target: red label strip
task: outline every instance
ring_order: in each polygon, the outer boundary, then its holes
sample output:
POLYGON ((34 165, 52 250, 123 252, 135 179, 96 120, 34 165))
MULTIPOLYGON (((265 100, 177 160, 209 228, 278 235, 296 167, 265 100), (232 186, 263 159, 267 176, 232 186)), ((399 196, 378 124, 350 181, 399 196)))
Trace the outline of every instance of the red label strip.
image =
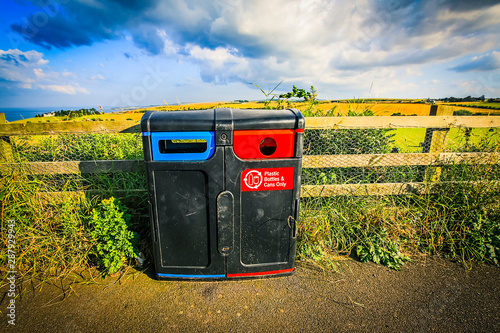
POLYGON ((295 269, 294 268, 290 268, 290 269, 277 270, 271 271, 262 272, 242 273, 231 274, 227 274, 227 277, 236 277, 255 276, 263 275, 280 274, 290 272, 291 272, 295 269))
POLYGON ((285 167, 283 168, 248 169, 244 170, 241 175, 241 191, 259 191, 282 190, 289 190, 294 188, 294 167, 285 167))

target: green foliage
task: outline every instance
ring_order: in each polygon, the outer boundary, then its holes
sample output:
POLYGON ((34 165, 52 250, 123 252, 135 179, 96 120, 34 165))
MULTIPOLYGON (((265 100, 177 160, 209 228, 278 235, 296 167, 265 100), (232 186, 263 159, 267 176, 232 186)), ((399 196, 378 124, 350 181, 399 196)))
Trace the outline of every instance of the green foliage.
POLYGON ((283 81, 283 79, 281 82, 277 84, 274 88, 266 93, 263 89, 256 84, 252 83, 251 84, 258 88, 266 97, 266 102, 265 100, 264 104, 267 108, 271 102, 275 99, 277 95, 273 92, 280 86, 283 81))
POLYGON ((130 216, 127 212, 126 207, 122 205, 118 199, 112 198, 105 199, 93 210, 88 222, 90 229, 90 236, 97 242, 91 253, 97 258, 99 265, 103 266, 105 273, 112 274, 120 270, 127 259, 133 257, 135 250, 133 245, 135 237, 134 233, 128 230, 130 223, 130 216))
MULTIPOLYGON (((101 113, 94 108, 89 109, 81 108, 83 109, 75 110, 64 110, 56 111, 54 112, 54 116, 58 117, 67 116, 70 118, 72 118, 89 115, 97 115, 101 113)), ((38 114, 34 117, 43 117, 43 114, 38 114)))
POLYGON ((298 98, 303 98, 305 101, 316 100, 317 92, 314 87, 315 86, 311 86, 311 91, 307 93, 304 89, 298 88, 294 85, 293 84, 292 91, 284 94, 279 95, 280 100, 281 99, 289 99, 293 97, 298 98))
POLYGON ((334 266, 335 259, 342 255, 350 255, 354 249, 362 262, 371 261, 399 270, 409 258, 402 253, 402 245, 401 236, 394 227, 391 216, 383 212, 379 203, 368 198, 342 196, 340 197, 305 199, 302 204, 301 222, 299 226, 298 243, 298 259, 314 262, 320 266, 334 266))
MULTIPOLYGON (((468 172, 470 181, 448 182, 434 185, 432 193, 414 197, 414 207, 420 211, 420 215, 414 214, 413 220, 420 235, 420 250, 430 254, 441 253, 465 262, 472 261, 486 261, 499 265, 500 245, 500 210, 498 192, 498 184, 491 182, 484 182, 479 174, 474 174, 474 170, 468 172)), ((498 179, 500 168, 492 168, 481 172, 484 176, 487 172, 491 178, 493 173, 498 179)), ((456 166, 460 173, 463 172, 462 167, 456 166)), ((450 174, 453 170, 447 169, 446 173, 450 174)))
POLYGON ((266 96, 266 100, 264 104, 266 108, 270 108, 269 104, 276 99, 278 104, 276 109, 283 109, 290 106, 290 102, 288 100, 291 98, 295 98, 302 99, 307 102, 307 109, 303 111, 305 116, 312 116, 309 114, 314 114, 313 107, 319 103, 317 99, 318 91, 312 85, 309 92, 302 88, 298 88, 293 84, 292 91, 282 94, 275 94, 274 91, 281 85, 283 81, 280 81, 273 89, 266 93, 264 90, 257 85, 253 83, 252 84, 261 90, 262 93, 266 96))
POLYGON ((318 91, 312 86, 310 87, 310 91, 308 92, 303 89, 298 88, 294 85, 291 92, 279 95, 278 104, 278 109, 282 109, 285 108, 284 104, 290 105, 290 103, 288 100, 293 97, 297 98, 302 99, 306 102, 307 107, 301 112, 307 117, 315 114, 314 106, 319 103, 317 99, 318 91))
MULTIPOLYGON (((499 190, 500 166, 483 164, 469 163, 441 166, 441 183, 430 184, 420 193, 409 194, 402 196, 339 196, 328 198, 303 198, 301 204, 301 215, 298 238, 298 259, 308 261, 312 261, 321 266, 329 266, 328 261, 341 255, 349 255, 353 249, 361 261, 371 261, 399 270, 411 253, 422 253, 443 255, 464 263, 475 262, 484 262, 500 265, 500 205, 499 190)), ((340 171, 324 172, 329 169, 318 169, 322 172, 317 179, 317 184, 348 182, 340 171)), ((304 169, 303 180, 307 180, 309 173, 317 169, 304 169)), ((391 170, 386 170, 389 178, 391 170)))
POLYGON ((470 116, 474 114, 470 111, 463 109, 459 109, 461 110, 457 110, 453 112, 453 115, 456 116, 470 116))
POLYGON ((360 261, 365 262, 372 261, 377 264, 381 264, 399 271, 406 261, 409 261, 409 257, 400 253, 400 246, 398 242, 388 239, 387 230, 383 227, 377 232, 372 231, 365 233, 357 246, 357 254, 359 257, 360 261))

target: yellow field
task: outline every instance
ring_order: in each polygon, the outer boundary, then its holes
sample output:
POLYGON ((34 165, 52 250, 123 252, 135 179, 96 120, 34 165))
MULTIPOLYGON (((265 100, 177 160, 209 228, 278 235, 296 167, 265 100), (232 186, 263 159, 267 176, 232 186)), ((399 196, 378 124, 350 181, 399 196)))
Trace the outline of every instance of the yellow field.
MULTIPOLYGON (((324 113, 328 110, 335 108, 334 114, 340 113, 342 115, 346 115, 351 110, 358 113, 362 112, 365 110, 372 110, 376 116, 390 116, 399 113, 402 115, 407 115, 428 116, 430 111, 430 104, 408 103, 386 103, 382 102, 380 103, 323 103, 316 106, 319 113, 324 113)), ((491 114, 491 115, 500 114, 500 110, 496 110, 479 108, 473 108, 458 106, 453 106, 453 111, 462 110, 467 110, 473 113, 481 113, 486 115, 491 114)), ((303 110, 306 106, 298 102, 296 108, 303 110)))
POLYGON ((330 110, 335 108, 334 113, 336 114, 347 115, 350 110, 359 113, 363 112, 365 110, 371 110, 376 116, 389 116, 395 113, 401 113, 401 115, 413 115, 415 114, 421 116, 428 115, 430 107, 429 105, 421 104, 410 104, 388 103, 326 103, 318 105, 318 109, 322 111, 330 110))
MULTIPOLYGON (((382 102, 362 103, 333 102, 321 102, 313 107, 315 115, 324 115, 335 116, 339 115, 346 116, 350 110, 357 113, 361 113, 366 110, 372 110, 376 116, 390 116, 394 114, 425 116, 429 115, 430 108, 430 104, 410 103, 402 103, 388 102, 380 101, 382 102)), ((221 107, 248 109, 264 109, 266 105, 262 102, 258 102, 214 102, 196 103, 177 105, 168 105, 145 108, 139 108, 134 110, 80 117, 71 119, 73 121, 95 121, 99 119, 106 121, 133 120, 139 120, 145 111, 154 110, 161 110, 165 111, 176 110, 191 110, 221 107)), ((473 113, 480 113, 486 115, 500 115, 500 110, 453 106, 453 111, 460 110, 467 110, 473 113)), ((31 123, 44 122, 52 122, 70 120, 68 117, 40 117, 16 121, 20 123, 33 122, 31 123)), ((284 105, 301 110, 305 110, 309 108, 309 104, 302 102, 297 102, 284 105)), ((267 106, 272 107, 278 107, 278 102, 272 102, 267 106)), ((442 103, 445 105, 450 103, 442 103)))
MULTIPOLYGON (((373 111, 375 115, 382 116, 391 115, 398 112, 404 115, 411 115, 415 114, 420 116, 429 115, 430 105, 423 104, 397 103, 339 103, 341 102, 329 103, 322 102, 314 107, 316 113, 323 114, 334 109, 333 114, 347 115, 350 110, 360 113, 367 109, 373 111)), ((249 109, 261 109, 265 108, 264 102, 247 102, 243 103, 225 102, 218 102, 216 103, 198 103, 168 106, 163 106, 134 110, 138 112, 146 110, 182 110, 208 108, 221 107, 249 109)), ((290 103, 289 107, 296 108, 300 110, 304 110, 308 108, 308 104, 300 101, 295 103, 290 103)), ((271 102, 268 107, 274 107, 278 106, 278 102, 271 102)))

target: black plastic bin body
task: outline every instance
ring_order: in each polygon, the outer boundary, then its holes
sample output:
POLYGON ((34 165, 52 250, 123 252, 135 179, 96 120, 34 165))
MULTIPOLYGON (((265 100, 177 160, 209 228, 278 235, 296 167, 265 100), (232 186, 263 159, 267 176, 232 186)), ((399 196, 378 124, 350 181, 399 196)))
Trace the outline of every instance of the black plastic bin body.
POLYGON ((152 239, 156 274, 159 279, 219 279, 292 274, 294 267, 297 220, 298 222, 304 127, 304 116, 298 110, 261 110, 213 109, 194 111, 148 112, 142 117, 141 124, 151 206, 152 239))

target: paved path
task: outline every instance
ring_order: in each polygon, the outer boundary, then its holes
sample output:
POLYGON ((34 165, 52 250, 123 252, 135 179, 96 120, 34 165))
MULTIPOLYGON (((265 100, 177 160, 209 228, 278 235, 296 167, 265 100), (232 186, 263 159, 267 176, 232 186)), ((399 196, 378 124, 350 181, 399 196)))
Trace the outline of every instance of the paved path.
MULTIPOLYGON (((1 305, 0 331, 35 332, 256 332, 426 332, 500 332, 500 268, 491 266, 475 267, 471 270, 445 260, 429 258, 406 265, 400 272, 372 264, 363 264, 350 260, 344 261, 339 273, 326 273, 299 265, 295 274, 289 277, 251 280, 208 282, 173 282, 157 281, 144 274, 129 275, 113 285, 73 285, 71 295, 62 301, 65 288, 55 285, 43 285, 40 291, 29 290, 16 304, 16 327, 8 327, 5 309, 9 298, 4 296, 1 305)), ((116 282, 116 278, 105 282, 116 282)))

